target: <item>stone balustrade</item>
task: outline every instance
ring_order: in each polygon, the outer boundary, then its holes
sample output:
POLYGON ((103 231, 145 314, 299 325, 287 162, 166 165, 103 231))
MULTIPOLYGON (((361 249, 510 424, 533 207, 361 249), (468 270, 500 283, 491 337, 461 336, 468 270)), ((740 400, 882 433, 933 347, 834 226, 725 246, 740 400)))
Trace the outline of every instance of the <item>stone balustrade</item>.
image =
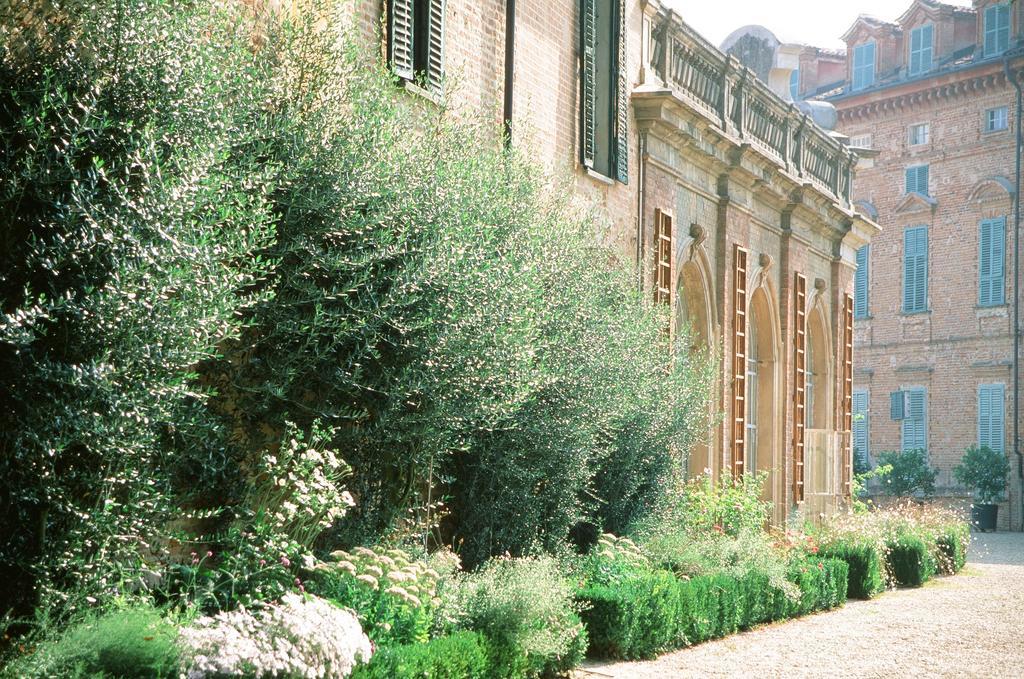
POLYGON ((647 67, 675 97, 702 113, 719 132, 741 144, 748 144, 774 162, 777 167, 801 183, 809 183, 828 194, 846 207, 850 206, 851 179, 856 157, 846 146, 831 137, 793 104, 783 100, 733 57, 726 55, 709 43, 671 11, 662 11, 651 20, 647 67))

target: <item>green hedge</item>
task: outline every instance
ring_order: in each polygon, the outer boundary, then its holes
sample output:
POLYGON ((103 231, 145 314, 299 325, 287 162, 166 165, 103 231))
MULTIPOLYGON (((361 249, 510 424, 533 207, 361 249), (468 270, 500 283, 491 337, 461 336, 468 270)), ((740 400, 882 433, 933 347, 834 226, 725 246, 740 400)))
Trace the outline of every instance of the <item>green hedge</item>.
POLYGON ((351 675, 353 679, 488 679, 496 674, 489 647, 485 637, 477 632, 462 631, 424 643, 380 648, 374 655, 370 663, 357 667, 351 675))
POLYGON ((937 570, 944 574, 954 574, 962 570, 966 563, 969 532, 964 525, 963 529, 951 528, 939 535, 936 541, 937 549, 937 570))
POLYGON ((936 573, 936 561, 930 551, 928 544, 920 537, 910 534, 905 534, 888 543, 888 562, 890 570, 897 584, 903 586, 920 587, 936 573))
POLYGON ((885 585, 883 574, 883 558, 876 546, 868 543, 855 544, 842 542, 827 546, 820 552, 823 557, 839 559, 843 561, 848 565, 849 571, 847 586, 847 597, 855 599, 871 599, 884 591, 885 585))
POLYGON ((683 581, 667 571, 638 575, 616 587, 593 586, 583 589, 578 597, 588 606, 583 616, 591 640, 590 651, 594 656, 631 659, 651 658, 664 651, 725 636, 759 624, 838 606, 845 602, 848 568, 845 562, 834 559, 815 559, 794 565, 790 577, 802 592, 799 600, 789 600, 779 588, 771 585, 766 575, 754 571, 741 578, 724 575, 699 576, 683 581))

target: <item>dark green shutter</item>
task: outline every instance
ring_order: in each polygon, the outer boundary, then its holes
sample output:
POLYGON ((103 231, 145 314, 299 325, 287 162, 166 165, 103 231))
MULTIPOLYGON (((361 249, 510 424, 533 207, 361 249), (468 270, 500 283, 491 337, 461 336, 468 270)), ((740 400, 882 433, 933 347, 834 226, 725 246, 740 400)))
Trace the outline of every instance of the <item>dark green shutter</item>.
POLYGON ((427 23, 428 29, 428 44, 426 76, 426 84, 433 93, 441 93, 444 71, 445 16, 446 0, 429 0, 427 23))
POLYGON ((618 53, 616 63, 617 86, 616 101, 615 167, 616 179, 622 183, 628 183, 628 163, 629 141, 628 137, 629 95, 626 40, 627 31, 626 6, 625 0, 619 0, 618 37, 618 53))
POLYGON ((854 287, 855 301, 855 318, 867 318, 869 311, 868 301, 869 299, 869 245, 864 245, 856 252, 856 259, 857 269, 855 275, 855 283, 854 287))
POLYGON ((902 421, 905 417, 905 393, 901 391, 890 392, 890 418, 895 421, 902 421))
POLYGON ((593 168, 595 157, 595 90, 596 84, 595 61, 596 31, 596 13, 595 0, 580 0, 581 87, 581 163, 588 168, 593 168))
POLYGON ((413 0, 389 0, 388 9, 388 57, 389 63, 394 71, 399 77, 411 80, 414 76, 413 13, 413 0))

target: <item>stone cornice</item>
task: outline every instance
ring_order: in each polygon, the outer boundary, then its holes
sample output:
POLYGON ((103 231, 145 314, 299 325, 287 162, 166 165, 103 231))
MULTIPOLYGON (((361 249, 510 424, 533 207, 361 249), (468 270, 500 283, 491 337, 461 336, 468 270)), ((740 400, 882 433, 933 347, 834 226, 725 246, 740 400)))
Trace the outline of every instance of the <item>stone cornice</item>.
POLYGON ((927 79, 897 84, 857 96, 831 100, 836 107, 840 122, 851 122, 881 115, 885 115, 958 98, 978 96, 993 90, 1012 88, 1005 75, 1002 61, 994 61, 963 69, 937 74, 927 79))

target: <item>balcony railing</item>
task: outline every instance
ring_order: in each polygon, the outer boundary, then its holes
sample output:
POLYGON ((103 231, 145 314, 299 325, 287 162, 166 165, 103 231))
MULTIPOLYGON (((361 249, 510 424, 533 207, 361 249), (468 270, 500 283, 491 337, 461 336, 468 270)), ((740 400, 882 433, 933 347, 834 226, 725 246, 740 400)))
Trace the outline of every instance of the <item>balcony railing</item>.
POLYGON ((748 69, 710 44, 688 26, 674 12, 665 12, 652 19, 647 66, 676 97, 704 116, 725 135, 755 148, 800 182, 808 182, 838 199, 846 208, 850 205, 851 176, 856 157, 845 146, 829 136, 806 115, 774 93, 748 69))

